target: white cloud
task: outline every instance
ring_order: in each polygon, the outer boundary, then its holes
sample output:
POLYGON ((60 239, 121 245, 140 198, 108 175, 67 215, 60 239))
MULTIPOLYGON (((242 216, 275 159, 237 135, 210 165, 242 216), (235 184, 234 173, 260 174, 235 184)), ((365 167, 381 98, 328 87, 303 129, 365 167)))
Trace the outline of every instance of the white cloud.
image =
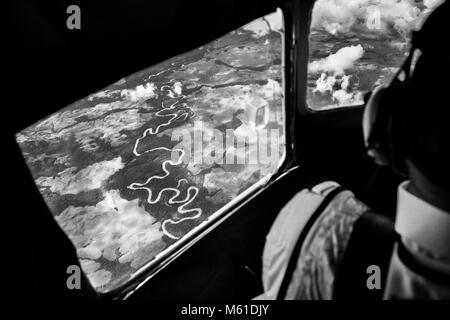
POLYGON ((182 83, 178 81, 174 83, 173 88, 173 90, 179 97, 182 93, 182 83))
POLYGON ((124 164, 120 156, 110 160, 102 161, 88 166, 74 174, 76 167, 71 167, 61 172, 55 177, 39 177, 36 181, 37 185, 41 187, 49 187, 52 192, 56 192, 62 195, 67 194, 76 194, 83 191, 87 191, 99 188, 101 188, 104 182, 112 175, 124 167, 124 164))
POLYGON ((426 9, 433 9, 437 6, 444 2, 444 0, 425 0, 423 1, 424 5, 428 8, 426 9))
POLYGON ((261 37, 267 35, 271 31, 282 31, 283 21, 281 10, 277 10, 277 11, 262 18, 257 19, 242 27, 244 30, 248 30, 253 32, 256 37, 261 37))
POLYGON ((282 31, 283 27, 283 18, 282 13, 280 9, 277 10, 277 11, 273 13, 266 16, 265 17, 265 18, 269 23, 273 31, 282 31))
POLYGON ((319 60, 313 61, 309 64, 309 69, 308 69, 310 73, 327 72, 331 72, 334 74, 343 74, 345 70, 353 68, 354 63, 362 57, 364 53, 363 47, 359 44, 355 46, 344 47, 340 49, 335 53, 331 54, 327 57, 319 60))
POLYGON ((127 135, 123 131, 137 129, 153 117, 153 113, 141 113, 140 110, 147 110, 153 108, 146 103, 135 103, 119 101, 114 102, 98 104, 92 108, 69 110, 56 113, 47 119, 24 131, 15 137, 19 143, 31 140, 38 141, 42 141, 59 144, 62 141, 70 140, 73 136, 80 146, 83 151, 91 152, 95 151, 99 148, 95 140, 100 140, 109 143, 113 148, 127 142, 127 135), (77 117, 85 116, 93 120, 82 121, 78 121, 77 117), (122 111, 115 111, 120 108, 127 109, 122 111), (105 115, 108 112, 112 113, 105 115))
POLYGON ((332 95, 334 101, 336 101, 338 106, 346 106, 357 105, 362 103, 362 93, 358 92, 347 92, 347 91, 343 89, 339 89, 339 90, 334 91, 332 95))
POLYGON ((121 96, 131 101, 136 102, 149 99, 158 96, 155 92, 156 88, 157 89, 155 84, 150 82, 145 84, 136 86, 136 88, 134 89, 125 89, 121 91, 121 96))
POLYGON ((111 98, 121 90, 117 90, 105 89, 107 90, 97 92, 97 93, 92 94, 86 98, 90 101, 93 101, 94 99, 107 98, 111 98))
POLYGON ((354 0, 350 1, 346 0, 318 0, 315 4, 313 12, 311 24, 312 28, 321 28, 332 34, 340 33, 349 31, 350 27, 354 24, 358 16, 361 15, 361 4, 368 1, 362 0, 354 0))
MULTIPOLYGON (((104 193, 104 199, 94 206, 76 207, 70 206, 55 218, 75 245, 82 267, 94 287, 102 286, 113 280, 111 272, 107 270, 101 269, 101 263, 92 260, 102 257, 110 261, 118 263, 130 263, 131 268, 138 268, 148 261, 165 248, 165 244, 162 240, 163 233, 160 229, 161 224, 140 206, 138 198, 130 201, 121 197, 118 190, 109 190, 104 193)), ((120 278, 122 274, 114 276, 120 278)))
POLYGON ((419 27, 420 28, 422 24, 426 19, 426 18, 434 9, 445 1, 446 0, 424 0, 423 2, 426 8, 424 12, 422 20, 417 27, 419 27))
POLYGON ((88 277, 94 287, 100 287, 107 284, 109 282, 110 282, 112 275, 112 273, 106 270, 100 269, 88 275, 88 277))
POLYGON ((318 92, 322 93, 331 92, 333 91, 333 87, 336 82, 336 78, 333 76, 329 76, 328 77, 326 73, 321 73, 321 75, 316 81, 316 86, 313 91, 314 92, 318 92))
POLYGON ((327 75, 326 73, 322 73, 320 77, 316 81, 316 86, 313 90, 314 93, 319 92, 323 95, 329 95, 330 99, 336 103, 331 106, 347 106, 361 104, 362 102, 362 93, 358 91, 352 91, 352 88, 350 86, 350 81, 351 75, 336 76, 332 75, 327 75))
POLYGON ((244 26, 243 29, 246 30, 252 31, 255 35, 257 37, 261 37, 268 34, 270 30, 269 27, 269 25, 264 20, 260 18, 244 26))
POLYGON ((412 28, 415 28, 424 16, 424 13, 436 5, 443 0, 424 0, 424 6, 428 9, 422 10, 415 1, 411 0, 318 0, 315 5, 312 18, 312 27, 316 29, 322 29, 332 34, 343 33, 350 31, 353 27, 366 28, 375 31, 386 32, 391 28, 395 29, 401 34, 406 36, 412 28))
POLYGON ((92 273, 96 271, 100 268, 100 263, 97 262, 92 260, 86 259, 80 259, 80 264, 82 268, 85 273, 92 273))

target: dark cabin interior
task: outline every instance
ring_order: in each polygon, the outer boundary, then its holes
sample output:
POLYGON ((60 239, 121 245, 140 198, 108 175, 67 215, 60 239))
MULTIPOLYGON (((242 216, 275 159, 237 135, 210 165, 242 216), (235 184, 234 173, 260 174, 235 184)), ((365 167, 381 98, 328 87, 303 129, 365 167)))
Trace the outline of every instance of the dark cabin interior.
MULTIPOLYGON (((10 13, 6 19, 8 26, 7 45, 7 72, 9 99, 6 113, 7 169, 8 193, 6 199, 13 204, 7 216, 7 238, 14 242, 7 253, 9 263, 5 264, 8 270, 7 285, 3 290, 7 295, 21 297, 100 299, 87 285, 81 290, 70 291, 65 287, 66 265, 78 263, 74 247, 54 221, 32 179, 14 139, 14 134, 43 117, 125 76, 176 55, 198 47, 254 19, 274 11, 277 7, 292 8, 290 1, 259 0, 255 1, 220 0, 172 1, 144 1, 132 0, 113 3, 109 1, 75 1, 83 10, 83 27, 78 33, 71 32, 65 28, 66 9, 73 1, 34 1, 16 0, 5 3, 10 13)), ((298 168, 278 180, 198 242, 134 293, 129 299, 249 299, 261 293, 261 257, 265 238, 275 217, 283 206, 296 192, 318 180, 334 180, 353 191, 357 196, 376 211, 389 215, 394 211, 396 188, 399 178, 388 169, 380 169, 366 158, 361 127, 363 106, 320 113, 302 112, 305 108, 301 93, 307 61, 307 18, 313 1, 302 1, 300 9, 304 18, 300 24, 299 51, 296 84, 300 93, 292 100, 296 111, 291 140, 295 143, 298 168)))

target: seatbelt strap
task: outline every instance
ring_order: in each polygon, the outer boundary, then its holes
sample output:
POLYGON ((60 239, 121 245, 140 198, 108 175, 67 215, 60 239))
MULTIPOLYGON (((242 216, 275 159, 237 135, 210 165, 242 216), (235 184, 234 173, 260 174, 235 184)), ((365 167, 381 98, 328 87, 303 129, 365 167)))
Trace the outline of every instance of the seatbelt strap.
POLYGON ((296 268, 298 259, 300 254, 302 245, 306 237, 314 223, 320 215, 326 208, 329 204, 335 197, 339 193, 346 189, 342 188, 344 187, 338 186, 327 194, 324 199, 319 206, 314 212, 306 223, 304 228, 300 234, 297 240, 291 255, 281 284, 277 296, 277 300, 282 300, 285 298, 287 290, 291 281, 294 272, 296 268))

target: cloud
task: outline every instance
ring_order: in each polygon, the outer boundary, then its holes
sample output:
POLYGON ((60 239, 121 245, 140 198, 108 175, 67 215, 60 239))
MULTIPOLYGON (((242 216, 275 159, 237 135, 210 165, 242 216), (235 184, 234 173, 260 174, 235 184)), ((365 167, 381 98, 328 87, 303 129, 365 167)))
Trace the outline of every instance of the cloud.
POLYGON ((86 259, 80 259, 80 264, 82 268, 85 273, 92 273, 99 269, 100 267, 100 263, 97 262, 92 260, 86 259))
POLYGON ((329 106, 347 106, 361 104, 362 102, 362 93, 358 91, 353 91, 350 84, 351 75, 342 75, 337 76, 331 75, 327 75, 326 73, 322 73, 320 77, 316 81, 316 86, 313 90, 313 93, 320 93, 321 95, 328 96, 335 103, 329 106))
POLYGON ((374 31, 387 32, 391 30, 395 30, 403 36, 407 36, 410 30, 416 27, 421 20, 424 12, 437 5, 442 0, 425 0, 422 5, 412 0, 318 0, 315 5, 312 18, 312 28, 324 30, 331 34, 346 33, 353 29, 364 29, 374 31))
POLYGON ((103 269, 99 269, 101 265, 97 262, 93 260, 85 259, 81 259, 80 262, 82 268, 86 275, 87 275, 89 280, 95 288, 102 286, 106 284, 110 281, 112 277, 112 273, 108 271, 103 269))
POLYGON ((157 95, 155 92, 156 88, 157 89, 155 84, 150 82, 142 85, 138 85, 135 89, 125 89, 120 92, 121 96, 133 102, 136 102, 156 97, 157 95))
MULTIPOLYGON (((410 31, 418 28, 426 15, 443 0, 318 0, 314 7, 311 24, 313 37, 317 36, 318 41, 329 41, 331 46, 336 43, 347 44, 349 36, 352 40, 359 39, 361 44, 345 47, 326 57, 309 63, 309 77, 316 79, 315 85, 309 92, 314 94, 313 103, 323 106, 328 99, 330 106, 358 104, 362 102, 362 94, 358 89, 359 81, 366 91, 368 81, 372 81, 375 85, 387 81, 392 72, 388 73, 384 71, 380 74, 380 66, 373 67, 375 58, 380 64, 391 63, 383 58, 386 54, 384 46, 389 46, 388 50, 404 54, 409 42, 410 31), (327 40, 323 40, 323 34, 319 34, 318 31, 325 31, 334 37, 325 36, 327 40), (350 86, 348 80, 353 77, 352 83, 350 86), (371 80, 376 74, 378 79, 371 80), (373 43, 372 39, 379 39, 373 43), (367 49, 368 54, 364 55, 367 49), (346 77, 347 73, 351 77, 346 77)), ((397 55, 392 55, 392 61, 397 60, 397 55)))
POLYGON ((339 90, 334 91, 332 95, 334 101, 336 101, 337 105, 340 106, 345 106, 358 105, 363 103, 362 97, 363 97, 361 92, 347 92, 347 91, 343 89, 339 89, 339 90))
POLYGON ((445 1, 443 0, 424 0, 423 2, 426 8, 431 10, 438 6, 439 5, 445 1))
POLYGON ((268 34, 272 31, 281 31, 283 24, 283 19, 281 11, 277 9, 277 11, 271 14, 267 15, 262 18, 257 19, 242 27, 245 30, 252 31, 255 37, 260 37, 264 36, 268 34))
POLYGON ((173 90, 179 97, 182 93, 182 83, 178 81, 174 83, 173 88, 173 90))
POLYGON ((323 29, 332 34, 340 33, 349 31, 350 27, 355 23, 356 19, 360 14, 359 2, 366 2, 364 1, 354 1, 324 0, 320 0, 315 3, 312 17, 311 26, 314 29, 323 29))
POLYGON ((136 103, 119 101, 115 101, 110 103, 99 103, 95 107, 58 112, 41 122, 27 129, 16 136, 17 142, 20 144, 29 141, 43 141, 50 143, 58 144, 62 141, 68 141, 74 137, 83 151, 92 152, 98 150, 98 140, 108 143, 113 147, 125 144, 128 140, 126 131, 135 130, 153 118, 153 113, 146 112, 141 114, 140 110, 148 110, 153 107, 146 103, 136 103), (89 120, 79 120, 79 117, 85 117, 89 120), (119 108, 126 110, 118 111, 119 108))
POLYGON ((355 46, 344 47, 338 50, 336 53, 332 54, 325 58, 311 62, 308 69, 310 73, 327 72, 331 72, 334 74, 343 74, 345 70, 353 68, 354 63, 361 58, 364 54, 364 48, 359 44, 355 46))
POLYGON ((116 90, 106 89, 107 90, 100 91, 96 93, 89 95, 87 99, 90 101, 92 101, 95 99, 108 98, 112 98, 112 97, 120 92, 120 90, 116 90))
POLYGON ((283 18, 282 13, 280 9, 277 10, 277 11, 271 14, 265 16, 265 18, 269 23, 273 31, 282 31, 283 27, 283 18))
POLYGON ((422 17, 421 21, 417 27, 421 27, 422 23, 426 20, 427 16, 437 7, 445 1, 446 0, 424 0, 423 3, 426 8, 424 11, 423 17, 422 17))
POLYGON ((76 194, 85 191, 101 188, 104 182, 115 173, 123 168, 124 164, 120 156, 110 160, 102 161, 91 165, 75 173, 73 173, 76 169, 75 167, 71 167, 61 172, 55 177, 40 177, 35 181, 39 187, 48 187, 52 192, 56 192, 62 195, 67 194, 76 194))
MULTIPOLYGON (((75 207, 70 205, 59 215, 55 217, 58 223, 75 245, 82 267, 92 284, 96 287, 102 286, 113 280, 111 270, 102 270, 100 261, 93 261, 102 257, 107 260, 117 264, 130 263, 131 268, 138 268, 151 259, 165 248, 165 244, 162 239, 163 234, 160 229, 161 224, 140 206, 138 198, 129 201, 121 197, 118 190, 104 191, 104 199, 94 206, 75 207)), ((127 269, 118 268, 119 275, 113 276, 119 279, 127 269)), ((114 268, 114 263, 109 266, 114 268)))
POLYGON ((100 269, 88 275, 88 278, 94 287, 100 287, 107 284, 107 283, 111 281, 112 274, 111 272, 106 270, 100 269))
POLYGON ((255 37, 261 37, 267 35, 270 31, 269 24, 268 26, 267 22, 260 18, 242 27, 245 31, 246 30, 250 31, 254 33, 255 37))
POLYGON ((329 78, 326 73, 322 73, 320 77, 316 80, 316 86, 313 91, 314 93, 317 92, 324 93, 333 91, 333 86, 335 85, 336 81, 336 77, 330 76, 329 78))

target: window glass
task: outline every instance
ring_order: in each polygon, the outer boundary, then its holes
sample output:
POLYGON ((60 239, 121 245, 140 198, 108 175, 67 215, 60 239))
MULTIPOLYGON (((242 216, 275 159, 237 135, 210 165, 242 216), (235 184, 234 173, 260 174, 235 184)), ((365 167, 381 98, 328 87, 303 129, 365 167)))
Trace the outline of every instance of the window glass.
POLYGON ((285 129, 283 55, 283 22, 281 10, 259 19, 193 51, 180 55, 125 78, 53 114, 18 133, 16 137, 35 182, 55 219, 74 244, 82 267, 92 285, 100 292, 107 292, 122 285, 145 268, 162 261, 191 234, 211 224, 231 205, 265 183, 277 171, 285 156, 285 129))
POLYGON ((441 1, 437 0, 350 0, 318 0, 315 4, 313 9, 309 41, 309 59, 308 72, 307 103, 310 108, 317 110, 363 104, 363 94, 380 84, 389 83, 409 52, 410 31, 417 28, 429 12, 441 1))

